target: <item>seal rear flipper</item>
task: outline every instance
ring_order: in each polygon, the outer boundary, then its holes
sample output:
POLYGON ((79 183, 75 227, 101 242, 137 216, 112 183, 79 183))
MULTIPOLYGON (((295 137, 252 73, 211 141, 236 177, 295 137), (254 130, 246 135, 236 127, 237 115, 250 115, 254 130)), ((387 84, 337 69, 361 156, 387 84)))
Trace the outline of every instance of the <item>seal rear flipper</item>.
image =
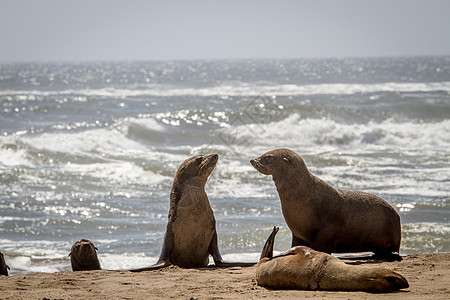
POLYGON ((275 237, 279 229, 279 228, 275 226, 274 225, 273 230, 266 241, 261 254, 260 259, 260 260, 263 258, 269 258, 269 259, 273 257, 273 250, 275 237))
POLYGON ((374 253, 372 257, 371 258, 373 259, 382 260, 390 262, 395 261, 402 261, 403 259, 399 254, 398 252, 381 252, 377 253, 374 253))

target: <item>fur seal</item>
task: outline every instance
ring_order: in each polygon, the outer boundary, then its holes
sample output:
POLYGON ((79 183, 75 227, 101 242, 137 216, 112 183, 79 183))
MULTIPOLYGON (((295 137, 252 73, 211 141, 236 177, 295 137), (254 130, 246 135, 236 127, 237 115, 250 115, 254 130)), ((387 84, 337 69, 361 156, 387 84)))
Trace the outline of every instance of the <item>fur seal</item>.
POLYGON ((10 275, 8 273, 8 269, 10 269, 8 265, 6 265, 6 264, 3 253, 1 251, 0 254, 0 275, 4 275, 6 276, 10 275))
POLYGON ((71 262, 72 270, 74 271, 97 270, 101 269, 96 250, 98 250, 90 240, 85 239, 81 239, 80 241, 75 242, 71 248, 71 251, 69 255, 71 258, 71 262))
POLYGON ((395 260, 401 260, 399 253, 401 237, 400 217, 393 207, 380 197, 365 192, 335 189, 324 181, 310 173, 303 160, 297 153, 288 149, 278 149, 266 153, 250 162, 258 171, 266 175, 272 175, 281 201, 283 216, 292 233, 292 246, 307 246, 326 253, 373 252, 376 258, 395 260))
POLYGON ((256 275, 257 283, 261 286, 277 289, 325 290, 346 291, 391 292, 409 287, 407 280, 399 274, 390 270, 379 267, 372 267, 349 265, 337 258, 325 253, 317 251, 305 246, 296 246, 277 256, 272 257, 274 240, 276 234, 279 228, 274 228, 265 245, 262 252, 262 257, 257 266, 256 275))
POLYGON ((215 218, 207 195, 205 191, 205 185, 209 176, 215 168, 218 160, 218 154, 213 154, 208 156, 199 155, 186 159, 179 167, 176 173, 170 195, 170 204, 168 222, 161 253, 158 261, 155 265, 145 268, 130 270, 134 272, 145 271, 159 268, 171 265, 175 265, 186 268, 191 268, 206 267, 209 263, 209 255, 213 257, 214 262, 217 267, 246 266, 252 266, 257 263, 224 262, 219 252, 215 218))

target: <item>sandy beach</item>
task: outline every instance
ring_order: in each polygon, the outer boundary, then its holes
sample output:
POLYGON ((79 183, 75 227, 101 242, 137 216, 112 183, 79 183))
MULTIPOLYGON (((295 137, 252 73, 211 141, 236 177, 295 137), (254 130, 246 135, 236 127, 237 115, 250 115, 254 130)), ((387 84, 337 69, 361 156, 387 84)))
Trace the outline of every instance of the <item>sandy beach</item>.
POLYGON ((136 273, 125 271, 91 271, 47 273, 33 273, 8 277, 0 275, 0 299, 159 299, 167 299, 171 298, 182 299, 258 299, 262 298, 273 299, 313 298, 328 299, 448 299, 450 295, 450 253, 446 254, 423 254, 406 256, 402 262, 385 262, 372 264, 378 266, 382 266, 400 273, 407 278, 410 287, 399 292, 386 294, 375 294, 360 292, 299 291, 295 290, 271 290, 258 286, 255 280, 255 267, 247 268, 230 268, 184 269, 172 266, 161 270, 136 273))

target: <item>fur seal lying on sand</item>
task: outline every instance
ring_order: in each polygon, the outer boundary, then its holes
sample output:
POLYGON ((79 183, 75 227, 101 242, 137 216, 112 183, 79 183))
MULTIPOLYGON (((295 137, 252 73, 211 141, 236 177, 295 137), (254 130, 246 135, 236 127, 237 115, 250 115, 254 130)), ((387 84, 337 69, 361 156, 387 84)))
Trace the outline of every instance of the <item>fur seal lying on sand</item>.
POLYGON ((185 160, 179 167, 176 173, 170 195, 170 206, 167 226, 161 253, 158 261, 155 265, 145 268, 130 270, 136 272, 161 268, 172 264, 182 267, 189 268, 206 267, 209 263, 209 255, 212 255, 215 265, 219 267, 244 266, 252 266, 256 263, 236 263, 224 262, 219 252, 215 218, 209 200, 205 191, 205 185, 208 178, 216 166, 218 159, 218 154, 213 154, 208 156, 198 155, 185 160))
POLYGON ((96 250, 98 250, 91 241, 86 239, 82 239, 74 243, 72 247, 69 255, 71 258, 71 262, 72 270, 74 271, 97 270, 101 269, 96 250))
POLYGON ((1 251, 0 254, 0 275, 4 275, 6 276, 10 275, 8 273, 8 269, 10 269, 8 265, 6 265, 6 264, 3 253, 1 251))
POLYGON ((261 259, 257 266, 256 279, 259 285, 270 288, 277 289, 325 290, 381 292, 391 292, 409 287, 407 280, 399 274, 384 268, 348 265, 339 259, 323 252, 319 252, 305 246, 296 246, 277 256, 272 258, 274 239, 279 228, 274 228, 265 245, 262 252, 261 259))
POLYGON ((293 235, 292 246, 307 246, 319 251, 330 253, 364 252, 371 251, 375 253, 375 257, 392 260, 402 260, 401 256, 398 254, 401 240, 401 232, 400 217, 393 207, 380 197, 364 192, 336 189, 317 177, 310 173, 303 160, 297 153, 288 149, 278 149, 266 153, 258 158, 251 160, 251 164, 260 172, 266 175, 272 175, 281 201, 282 210, 285 220, 293 235))

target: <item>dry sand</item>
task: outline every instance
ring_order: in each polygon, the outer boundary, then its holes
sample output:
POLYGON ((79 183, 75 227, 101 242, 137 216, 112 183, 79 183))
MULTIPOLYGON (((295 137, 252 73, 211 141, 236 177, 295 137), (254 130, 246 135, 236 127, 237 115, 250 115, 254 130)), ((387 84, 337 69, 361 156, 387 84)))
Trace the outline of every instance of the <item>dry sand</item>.
POLYGON ((255 267, 248 268, 202 269, 184 269, 176 267, 170 267, 154 271, 135 273, 127 271, 97 271, 42 273, 32 273, 24 275, 10 276, 0 276, 0 299, 156 299, 165 298, 188 299, 258 299, 262 298, 273 299, 313 298, 328 299, 450 299, 450 253, 447 254, 423 254, 406 256, 402 262, 386 262, 373 264, 391 269, 405 276, 409 282, 410 288, 399 292, 387 294, 373 294, 362 292, 336 292, 314 291, 280 290, 270 290, 257 285, 255 279, 255 267))

